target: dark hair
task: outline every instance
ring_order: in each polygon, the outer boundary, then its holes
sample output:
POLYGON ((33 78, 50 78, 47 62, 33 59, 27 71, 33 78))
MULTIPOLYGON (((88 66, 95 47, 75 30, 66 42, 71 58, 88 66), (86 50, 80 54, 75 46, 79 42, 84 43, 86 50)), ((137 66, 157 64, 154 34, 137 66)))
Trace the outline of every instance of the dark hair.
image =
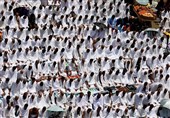
POLYGON ((47 51, 48 53, 52 47, 50 46, 48 46, 47 51))
POLYGON ((77 110, 77 114, 80 115, 81 107, 78 107, 77 110))
POLYGON ((40 86, 43 86, 44 85, 43 82, 40 82, 40 86))
POLYGON ((11 27, 7 26, 5 28, 7 32, 8 34, 8 32, 10 28, 11 27))
POLYGON ((45 53, 46 52, 46 48, 44 47, 43 46, 42 53, 45 53))
POLYGON ((89 53, 90 51, 90 49, 86 49, 86 52, 89 53))
POLYGON ((11 4, 9 7, 9 11, 10 11, 14 8, 13 7, 11 4))
POLYGON ((40 4, 39 9, 42 10, 42 5, 41 6, 40 4))
POLYGON ((43 28, 43 30, 46 30, 47 29, 45 25, 43 28))
POLYGON ((122 73, 124 76, 127 71, 127 69, 125 67, 122 72, 122 73))
POLYGON ((81 14, 78 19, 80 22, 82 18, 81 14))
POLYGON ((12 20, 13 18, 12 14, 9 18, 9 20, 12 20))
POLYGON ((36 8, 36 6, 32 6, 34 7, 31 9, 35 10, 36 8))
POLYGON ((37 18, 40 18, 41 16, 41 14, 38 14, 37 18))
POLYGON ((93 109, 89 108, 87 109, 87 113, 90 113, 92 110, 93 109))
POLYGON ((23 99, 26 99, 28 94, 27 93, 26 91, 23 95, 23 99))
POLYGON ((87 13, 84 18, 85 19, 89 18, 88 17, 87 13))
POLYGON ((49 5, 49 10, 53 9, 52 8, 52 5, 49 5))
POLYGON ((62 47, 61 52, 64 52, 66 50, 63 48, 62 47))
POLYGON ((4 1, 4 7, 7 8, 7 6, 8 2, 4 1))
POLYGON ((72 110, 72 106, 69 106, 68 111, 71 111, 72 110))
POLYGON ((98 105, 97 112, 97 116, 100 116, 101 107, 99 106, 98 105))
MULTIPOLYGON (((92 15, 90 18, 91 22, 92 21, 94 20, 94 16, 92 15)), ((95 26, 94 25, 94 27, 95 27, 95 26)))
POLYGON ((113 48, 113 45, 110 45, 109 48, 110 52, 113 48))
POLYGON ((28 107, 28 104, 26 103, 24 106, 25 111, 28 107))
POLYGON ((91 72, 90 75, 92 78, 94 76, 94 72, 91 72))
POLYGON ((5 16, 2 16, 2 19, 0 20, 4 21, 5 20, 5 16))

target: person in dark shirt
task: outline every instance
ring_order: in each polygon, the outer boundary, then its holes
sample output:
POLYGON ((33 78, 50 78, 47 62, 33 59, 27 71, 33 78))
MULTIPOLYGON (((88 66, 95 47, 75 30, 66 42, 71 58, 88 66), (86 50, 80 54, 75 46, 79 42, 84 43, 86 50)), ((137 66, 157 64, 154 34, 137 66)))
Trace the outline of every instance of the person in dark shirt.
POLYGON ((36 18, 34 14, 33 13, 29 15, 28 20, 29 20, 28 24, 29 28, 32 28, 30 29, 35 28, 37 27, 37 26, 35 22, 36 18))

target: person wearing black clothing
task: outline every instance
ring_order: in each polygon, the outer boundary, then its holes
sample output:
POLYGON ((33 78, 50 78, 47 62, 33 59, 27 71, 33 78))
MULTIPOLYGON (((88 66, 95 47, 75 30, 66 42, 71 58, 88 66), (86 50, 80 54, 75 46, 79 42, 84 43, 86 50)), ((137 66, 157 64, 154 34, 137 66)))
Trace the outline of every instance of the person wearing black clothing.
POLYGON ((29 22, 28 23, 29 28, 32 28, 30 29, 37 27, 37 24, 35 22, 36 18, 34 14, 33 13, 29 15, 28 18, 29 22))

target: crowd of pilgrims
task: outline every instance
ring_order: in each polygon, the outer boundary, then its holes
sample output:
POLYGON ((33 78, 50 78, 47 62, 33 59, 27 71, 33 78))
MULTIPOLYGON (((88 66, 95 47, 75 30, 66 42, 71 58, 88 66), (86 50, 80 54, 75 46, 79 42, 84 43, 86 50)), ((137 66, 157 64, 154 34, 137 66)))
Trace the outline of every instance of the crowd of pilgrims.
MULTIPOLYGON (((160 105, 160 101, 164 98, 170 99, 170 90, 169 92, 170 80, 169 74, 170 70, 170 56, 165 55, 163 45, 165 41, 166 37, 155 37, 151 39, 143 32, 126 31, 118 30, 117 25, 113 28, 99 28, 92 23, 97 22, 104 23, 106 26, 108 18, 131 18, 129 11, 130 5, 121 0, 57 0, 51 3, 45 4, 47 1, 41 0, 41 5, 32 6, 28 5, 23 7, 29 7, 29 15, 20 16, 19 13, 12 12, 22 0, 2 0, 0 3, 0 26, 2 34, 2 39, 0 43, 0 118, 47 118, 47 108, 53 105, 57 105, 65 110, 63 118, 96 118, 143 117, 155 118, 159 115, 157 112, 160 105), (104 87, 124 87, 127 85, 134 85, 137 89, 132 92, 127 92, 115 89, 115 92, 109 91, 103 95, 104 87), (97 92, 89 91, 95 88, 97 92)), ((160 32, 169 26, 169 12, 162 11, 161 20, 160 32)))

